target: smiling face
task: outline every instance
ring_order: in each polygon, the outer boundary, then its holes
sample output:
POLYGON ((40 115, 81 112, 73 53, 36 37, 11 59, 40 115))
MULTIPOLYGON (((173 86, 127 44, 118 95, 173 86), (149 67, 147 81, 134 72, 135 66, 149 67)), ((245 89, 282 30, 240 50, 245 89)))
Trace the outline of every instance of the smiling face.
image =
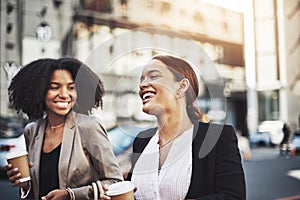
POLYGON ((46 110, 48 115, 64 116, 69 113, 69 112, 72 108, 74 105, 77 98, 77 95, 75 87, 75 83, 70 72, 66 70, 55 70, 52 75, 48 91, 47 91, 45 99, 46 110))
POLYGON ((177 108, 179 103, 178 98, 178 91, 180 87, 180 82, 176 81, 175 77, 164 63, 158 60, 152 59, 148 64, 143 70, 141 78, 139 94, 142 99, 143 105, 143 110, 145 113, 152 114, 157 116, 163 114, 168 113, 177 108))

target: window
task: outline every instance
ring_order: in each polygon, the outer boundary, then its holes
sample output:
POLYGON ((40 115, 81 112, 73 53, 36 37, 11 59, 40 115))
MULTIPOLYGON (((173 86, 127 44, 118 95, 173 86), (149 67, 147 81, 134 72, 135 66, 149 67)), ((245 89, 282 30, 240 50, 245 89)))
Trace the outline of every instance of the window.
POLYGON ((259 91, 258 94, 258 103, 259 117, 259 121, 272 120, 279 120, 280 115, 279 100, 279 90, 271 90, 269 91, 259 91))

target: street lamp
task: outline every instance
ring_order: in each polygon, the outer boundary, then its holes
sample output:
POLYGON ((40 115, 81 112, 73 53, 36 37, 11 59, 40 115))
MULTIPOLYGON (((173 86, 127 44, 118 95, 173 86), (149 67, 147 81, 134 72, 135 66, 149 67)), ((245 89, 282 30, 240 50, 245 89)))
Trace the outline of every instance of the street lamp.
POLYGON ((39 39, 41 41, 46 41, 50 40, 52 33, 51 28, 48 24, 47 22, 42 22, 37 26, 36 31, 36 35, 37 39, 39 39))
POLYGON ((21 67, 17 65, 17 63, 13 61, 8 61, 4 63, 4 69, 6 73, 8 83, 10 83, 10 82, 12 79, 20 69, 21 67))

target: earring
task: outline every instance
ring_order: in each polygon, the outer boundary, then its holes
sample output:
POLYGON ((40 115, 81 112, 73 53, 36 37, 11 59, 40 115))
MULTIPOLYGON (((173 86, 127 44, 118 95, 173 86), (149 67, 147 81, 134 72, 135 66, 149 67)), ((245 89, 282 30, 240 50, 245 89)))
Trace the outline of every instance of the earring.
POLYGON ((178 93, 179 98, 183 97, 182 96, 182 92, 180 90, 178 93))

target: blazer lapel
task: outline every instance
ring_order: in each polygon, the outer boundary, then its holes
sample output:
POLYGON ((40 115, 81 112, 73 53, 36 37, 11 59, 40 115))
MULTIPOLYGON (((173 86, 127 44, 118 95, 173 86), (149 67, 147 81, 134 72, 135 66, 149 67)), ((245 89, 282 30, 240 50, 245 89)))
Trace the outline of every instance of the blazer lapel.
POLYGON ((59 184, 60 188, 65 188, 67 187, 68 177, 70 165, 70 161, 73 148, 74 141, 75 135, 75 123, 74 119, 75 117, 75 113, 71 112, 67 117, 66 119, 63 136, 62 141, 61 151, 60 154, 58 167, 59 169, 59 184))
POLYGON ((187 194, 186 199, 194 199, 205 195, 212 191, 213 186, 214 182, 214 171, 213 167, 215 166, 215 150, 209 144, 216 141, 213 130, 219 130, 212 124, 208 124, 200 122, 197 124, 195 124, 194 131, 194 138, 192 146, 192 151, 193 157, 192 164, 193 162, 192 171, 192 175, 189 190, 187 194))

